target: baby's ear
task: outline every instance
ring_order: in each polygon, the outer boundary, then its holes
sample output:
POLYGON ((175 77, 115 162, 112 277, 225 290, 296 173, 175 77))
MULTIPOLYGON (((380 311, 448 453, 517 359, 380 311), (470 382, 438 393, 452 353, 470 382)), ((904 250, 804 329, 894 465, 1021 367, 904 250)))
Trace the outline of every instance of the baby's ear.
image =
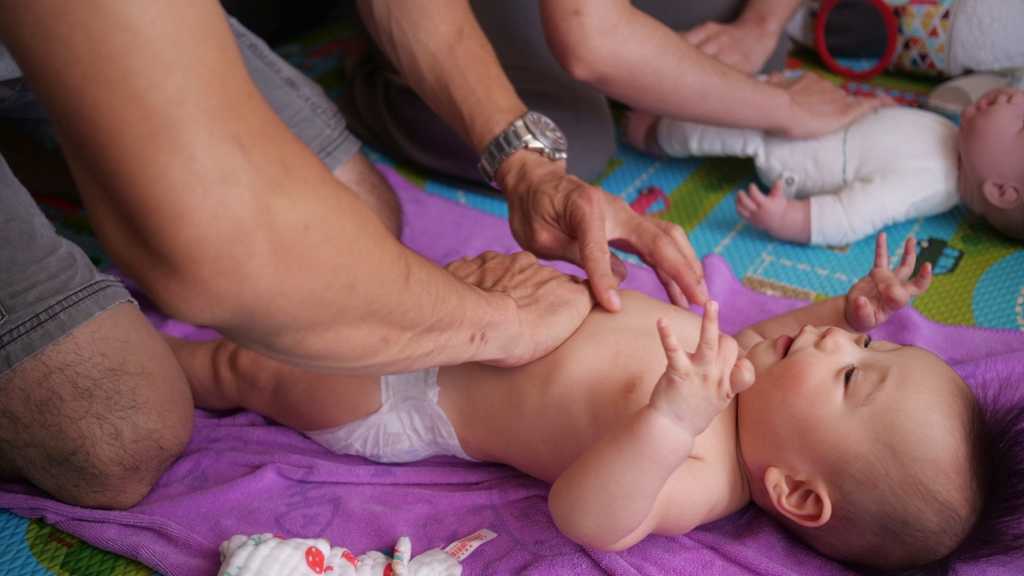
POLYGON ((1013 209, 1021 205, 1024 199, 1020 185, 1008 182, 992 180, 985 180, 982 186, 982 191, 988 203, 998 208, 1005 210, 1013 209))
POLYGON ((811 528, 821 527, 830 520, 832 510, 830 497, 826 486, 820 478, 800 479, 789 472, 773 465, 766 469, 764 477, 765 488, 775 510, 800 526, 811 528))

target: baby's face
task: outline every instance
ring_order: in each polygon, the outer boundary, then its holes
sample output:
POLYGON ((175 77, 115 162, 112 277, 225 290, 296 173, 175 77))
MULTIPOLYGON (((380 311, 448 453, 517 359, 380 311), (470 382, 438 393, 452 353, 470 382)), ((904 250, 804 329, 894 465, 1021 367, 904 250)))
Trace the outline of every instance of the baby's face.
POLYGON ((1005 212, 987 202, 981 191, 981 184, 986 180, 1010 182, 1024 186, 1024 91, 1020 90, 998 89, 988 93, 962 112, 959 135, 960 171, 959 191, 963 202, 971 211, 982 216, 997 228, 1014 237, 1013 230, 1006 230, 1003 221, 1008 216, 1005 212))
POLYGON ((742 456, 755 483, 767 466, 781 466, 829 477, 864 458, 877 458, 887 451, 893 457, 931 458, 956 453, 960 441, 947 425, 959 412, 964 386, 953 370, 938 358, 923 349, 878 341, 834 327, 805 326, 796 334, 758 343, 746 355, 756 369, 755 385, 739 396, 739 430, 742 456))

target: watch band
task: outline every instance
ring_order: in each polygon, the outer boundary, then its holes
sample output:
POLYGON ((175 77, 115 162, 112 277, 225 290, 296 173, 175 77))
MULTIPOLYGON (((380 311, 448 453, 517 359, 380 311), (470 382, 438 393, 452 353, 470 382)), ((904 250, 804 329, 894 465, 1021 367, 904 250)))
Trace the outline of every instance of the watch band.
POLYGON ((554 123, 546 117, 536 112, 530 111, 515 120, 492 140, 485 149, 478 164, 478 168, 486 181, 496 188, 495 176, 502 162, 516 151, 525 148, 539 153, 552 160, 563 160, 567 158, 567 151, 564 146, 560 147, 549 145, 542 139, 542 135, 535 134, 527 120, 532 114, 536 124, 545 123, 554 132, 551 136, 556 140, 564 141, 564 136, 554 123))

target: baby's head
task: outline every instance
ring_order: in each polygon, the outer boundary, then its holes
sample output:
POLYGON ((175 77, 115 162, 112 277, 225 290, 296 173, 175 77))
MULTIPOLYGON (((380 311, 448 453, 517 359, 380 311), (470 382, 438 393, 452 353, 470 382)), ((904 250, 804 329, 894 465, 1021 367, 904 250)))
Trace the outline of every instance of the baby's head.
POLYGON ((983 457, 979 434, 983 421, 974 395, 957 374, 939 358, 919 348, 877 341, 833 327, 805 327, 794 337, 785 336, 757 344, 746 354, 756 370, 756 384, 738 397, 740 447, 754 501, 816 549, 830 557, 850 563, 888 569, 918 566, 947 557, 967 537, 981 512, 986 481, 979 462, 983 457))
POLYGON ((962 203, 989 222, 993 227, 1009 237, 1024 241, 1024 90, 998 89, 988 93, 962 112, 959 136, 960 167, 958 188, 962 203))

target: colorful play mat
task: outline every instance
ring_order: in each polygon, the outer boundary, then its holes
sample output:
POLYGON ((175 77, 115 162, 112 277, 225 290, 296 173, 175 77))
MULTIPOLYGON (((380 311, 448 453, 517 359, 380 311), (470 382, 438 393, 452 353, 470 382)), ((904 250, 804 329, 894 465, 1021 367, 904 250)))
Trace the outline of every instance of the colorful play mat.
MULTIPOLYGON (((808 247, 777 241, 748 226, 735 213, 735 191, 756 177, 752 162, 740 160, 669 160, 650 157, 622 145, 597 183, 609 192, 625 199, 635 210, 683 225, 699 255, 720 254, 745 284, 760 291, 805 299, 817 299, 844 293, 853 282, 869 270, 873 257, 872 238, 839 248, 808 247)), ((914 302, 914 307, 931 319, 945 323, 1024 331, 1024 252, 1021 245, 1002 238, 960 208, 935 217, 907 222, 887 228, 890 252, 897 256, 904 239, 912 233, 918 240, 919 260, 933 263, 935 280, 930 290, 914 302)), ((67 575, 148 574, 153 573, 135 562, 106 553, 37 520, 29 521, 0 510, 0 575, 67 575)), ((342 92, 348 64, 367 47, 363 35, 349 22, 321 28, 297 43, 280 47, 281 55, 321 83, 333 98, 342 92)), ((426 191, 493 215, 507 216, 507 206, 499 195, 439 181, 370 150, 373 161, 395 167, 403 176, 426 191)), ((110 264, 91 231, 80 206, 63 198, 41 197, 40 202, 64 235, 79 243, 99 266, 110 264)), ((854 93, 883 90, 904 104, 920 105, 933 83, 927 80, 883 76, 867 84, 832 79, 854 93)), ((790 59, 790 67, 820 70, 808 55, 798 55, 790 59)))

